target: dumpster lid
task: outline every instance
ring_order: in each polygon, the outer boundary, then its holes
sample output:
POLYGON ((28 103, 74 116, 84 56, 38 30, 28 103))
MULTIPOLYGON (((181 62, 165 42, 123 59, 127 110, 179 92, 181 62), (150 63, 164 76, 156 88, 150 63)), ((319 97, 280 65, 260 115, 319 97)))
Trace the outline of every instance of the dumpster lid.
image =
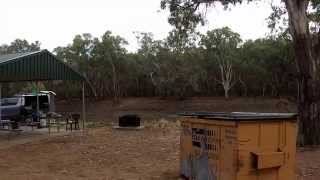
POLYGON ((179 112, 181 113, 176 113, 180 116, 188 117, 192 117, 201 119, 205 119, 230 120, 235 121, 233 120, 240 121, 248 121, 261 120, 267 120, 286 119, 291 119, 289 120, 297 119, 298 114, 294 113, 267 113, 247 112, 179 112))

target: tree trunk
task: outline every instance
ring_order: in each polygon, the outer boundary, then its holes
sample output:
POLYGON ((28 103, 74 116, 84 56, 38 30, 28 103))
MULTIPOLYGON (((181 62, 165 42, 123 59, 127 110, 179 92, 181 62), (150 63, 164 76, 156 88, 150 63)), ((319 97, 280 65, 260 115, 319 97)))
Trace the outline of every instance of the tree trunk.
POLYGON ((228 99, 229 97, 229 89, 224 89, 225 94, 225 98, 228 99))
POLYGON ((263 84, 262 89, 262 97, 266 97, 265 96, 266 87, 265 84, 263 84))
POLYGON ((248 89, 246 84, 242 79, 240 76, 239 81, 243 88, 243 96, 246 97, 248 96, 248 89))
POLYGON ((289 17, 289 24, 290 32, 292 35, 294 43, 295 55, 298 72, 298 106, 300 126, 299 131, 300 136, 299 140, 302 145, 311 145, 320 144, 320 126, 319 119, 320 121, 319 111, 320 106, 319 95, 320 92, 319 83, 318 69, 316 61, 319 58, 314 56, 311 37, 308 24, 307 14, 308 0, 286 0, 285 2, 289 17))
POLYGON ((112 60, 111 59, 110 63, 112 67, 112 71, 113 75, 112 80, 113 78, 113 102, 114 104, 118 104, 119 102, 119 85, 118 81, 117 76, 116 68, 112 60))
POLYGON ((221 83, 224 89, 225 94, 225 98, 228 99, 229 97, 229 92, 233 85, 234 85, 233 78, 233 71, 231 63, 222 63, 218 66, 220 67, 221 79, 220 83, 221 83))

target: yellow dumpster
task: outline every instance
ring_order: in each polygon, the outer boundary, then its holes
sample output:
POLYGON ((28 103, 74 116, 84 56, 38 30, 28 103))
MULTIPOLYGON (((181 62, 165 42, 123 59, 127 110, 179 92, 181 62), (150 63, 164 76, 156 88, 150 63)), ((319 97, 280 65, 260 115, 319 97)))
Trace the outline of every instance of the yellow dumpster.
POLYGON ((180 143, 181 148, 180 171, 181 176, 185 179, 200 180, 295 180, 295 161, 296 149, 297 123, 297 115, 289 113, 211 113, 199 112, 197 113, 180 113, 182 126, 180 143))

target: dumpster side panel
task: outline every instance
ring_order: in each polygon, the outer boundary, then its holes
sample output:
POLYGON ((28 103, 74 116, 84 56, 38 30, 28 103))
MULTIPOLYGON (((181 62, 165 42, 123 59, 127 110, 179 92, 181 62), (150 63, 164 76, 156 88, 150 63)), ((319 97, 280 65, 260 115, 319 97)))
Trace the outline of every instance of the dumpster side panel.
POLYGON ((238 144, 237 139, 237 131, 236 127, 228 127, 225 126, 221 127, 221 143, 220 141, 221 151, 219 152, 220 160, 220 172, 221 180, 234 180, 236 179, 237 171, 237 159, 238 153, 237 148, 238 144))
POLYGON ((192 138, 191 123, 187 123, 187 121, 183 121, 182 119, 181 123, 181 127, 180 144, 180 174, 186 178, 191 177, 191 160, 192 142, 192 138))
POLYGON ((253 158, 250 153, 252 151, 257 151, 258 149, 259 143, 258 138, 260 133, 256 123, 241 123, 238 128, 238 149, 239 153, 238 162, 238 174, 239 180, 249 180, 253 179, 256 180, 256 176, 254 173, 255 169, 254 171, 252 163, 253 162, 253 158))
POLYGON ((210 180, 219 180, 220 173, 220 169, 219 164, 220 158, 219 154, 220 150, 219 144, 220 140, 220 130, 218 126, 214 126, 209 129, 208 124, 204 124, 192 123, 192 129, 191 127, 192 135, 192 140, 191 163, 191 175, 192 179, 197 180, 207 179, 210 180), (209 132, 214 134, 209 136, 209 132))
POLYGON ((239 146, 239 163, 238 180, 256 180, 257 178, 260 180, 294 180, 294 168, 296 132, 295 122, 282 120, 275 121, 271 121, 239 122, 238 136, 239 146))
POLYGON ((296 156, 296 149, 297 129, 297 122, 288 121, 283 123, 282 128, 283 132, 283 138, 282 136, 284 146, 282 147, 282 151, 285 152, 285 162, 284 166, 281 166, 279 170, 279 179, 290 179, 295 180, 296 178, 295 172, 296 156))
POLYGON ((200 180, 206 179, 211 180, 236 180, 237 156, 237 132, 236 127, 229 124, 228 123, 224 125, 220 122, 208 121, 207 122, 191 119, 185 119, 181 121, 182 128, 181 133, 181 147, 180 172, 183 177, 191 179, 200 180))

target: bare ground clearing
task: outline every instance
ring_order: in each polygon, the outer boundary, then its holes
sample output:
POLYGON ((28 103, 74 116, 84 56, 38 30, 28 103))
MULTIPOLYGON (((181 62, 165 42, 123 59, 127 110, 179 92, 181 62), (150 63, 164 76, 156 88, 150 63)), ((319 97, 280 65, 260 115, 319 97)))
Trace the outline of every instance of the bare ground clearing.
MULTIPOLYGON (((106 180, 113 179, 118 180, 161 179, 165 180, 178 179, 179 169, 179 134, 177 126, 165 125, 169 127, 161 128, 152 127, 141 131, 124 131, 114 130, 108 127, 90 129, 87 135, 77 134, 55 137, 37 142, 20 145, 0 150, 0 164, 1 180, 79 180, 91 179, 94 180, 106 180)), ((302 180, 314 180, 319 179, 320 175, 319 171, 320 167, 320 149, 299 149, 297 156, 297 176, 302 180)))
MULTIPOLYGON (((107 106, 108 102, 102 101, 95 105, 90 105, 96 118, 100 118, 100 122, 109 122, 118 114, 129 112, 138 112, 148 121, 146 129, 139 131, 124 131, 114 130, 109 127, 90 128, 86 135, 79 133, 72 134, 36 141, 31 143, 16 145, 0 150, 0 164, 1 180, 40 180, 44 179, 51 180, 86 180, 133 179, 164 179, 162 180, 178 179, 179 169, 179 128, 177 123, 154 123, 148 120, 156 120, 168 117, 175 111, 188 110, 199 110, 218 111, 223 110, 222 106, 227 111, 255 111, 259 109, 264 112, 279 111, 286 112, 288 107, 279 108, 276 100, 257 101, 256 106, 253 100, 235 100, 227 101, 216 99, 197 99, 192 102, 184 103, 184 107, 179 106, 179 103, 159 100, 160 102, 154 99, 128 99, 119 106, 115 107, 107 106)), ((305 149, 298 150, 297 157, 297 168, 296 170, 299 180, 315 180, 320 179, 320 148, 305 149)), ((290 108, 294 109, 294 105, 288 104, 290 108)))

